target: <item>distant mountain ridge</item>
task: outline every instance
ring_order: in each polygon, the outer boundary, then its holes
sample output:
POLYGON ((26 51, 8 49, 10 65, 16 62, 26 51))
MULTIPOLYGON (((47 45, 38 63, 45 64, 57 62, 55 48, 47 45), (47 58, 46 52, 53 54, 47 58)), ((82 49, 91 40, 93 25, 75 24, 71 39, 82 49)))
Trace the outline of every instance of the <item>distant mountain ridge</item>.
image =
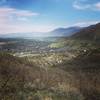
POLYGON ((92 40, 100 40, 100 23, 94 25, 92 25, 83 29, 82 29, 78 32, 77 32, 70 37, 72 38, 79 39, 92 40))
POLYGON ((83 27, 78 27, 74 26, 76 27, 63 28, 59 28, 54 30, 48 33, 51 34, 53 36, 70 36, 77 32, 79 32, 82 28, 83 27))
POLYGON ((76 39, 80 39, 91 40, 99 40, 100 38, 100 23, 86 27, 80 27, 74 26, 76 27, 62 28, 58 28, 52 31, 48 32, 43 32, 45 33, 41 32, 39 32, 33 33, 35 32, 31 33, 16 33, 6 34, 2 34, 1 33, 0 38, 27 38, 42 37, 68 37, 76 39))
POLYGON ((4 34, 0 35, 0 37, 7 38, 28 38, 41 37, 66 37, 70 36, 75 33, 80 31, 82 28, 80 27, 71 27, 67 28, 59 28, 49 32, 44 32, 43 34, 43 32, 29 33, 18 33, 4 34))

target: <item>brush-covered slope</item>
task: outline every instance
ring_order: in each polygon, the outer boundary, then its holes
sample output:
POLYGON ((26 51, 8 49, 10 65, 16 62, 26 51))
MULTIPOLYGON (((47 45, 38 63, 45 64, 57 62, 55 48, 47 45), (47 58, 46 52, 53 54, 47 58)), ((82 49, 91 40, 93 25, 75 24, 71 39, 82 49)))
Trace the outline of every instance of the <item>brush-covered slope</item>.
POLYGON ((99 40, 100 38, 100 23, 94 25, 92 25, 83 29, 71 36, 71 38, 81 39, 90 40, 99 40))
MULTIPOLYGON (((78 98, 81 98, 81 94, 77 92, 77 88, 75 91, 74 88, 70 86, 68 90, 67 87, 72 76, 69 77, 69 73, 64 72, 66 71, 61 70, 58 68, 43 68, 38 65, 36 66, 32 61, 28 60, 30 58, 21 58, 15 57, 9 54, 0 52, 0 57, 0 99, 3 100, 64 100, 68 99, 73 100, 81 100, 78 98)), ((40 60, 39 58, 38 60, 40 60)))

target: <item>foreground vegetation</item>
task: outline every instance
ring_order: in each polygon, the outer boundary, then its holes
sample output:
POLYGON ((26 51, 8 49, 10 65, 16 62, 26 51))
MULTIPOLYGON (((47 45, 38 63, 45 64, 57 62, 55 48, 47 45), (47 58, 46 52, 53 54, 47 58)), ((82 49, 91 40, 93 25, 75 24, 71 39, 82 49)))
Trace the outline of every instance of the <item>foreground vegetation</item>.
MULTIPOLYGON (((23 50, 19 52, 19 46, 18 44, 15 50, 14 48, 14 52, 10 51, 10 47, 8 51, 7 51, 7 43, 5 48, 3 47, 4 51, 6 51, 6 52, 1 51, 0 54, 0 100, 100 100, 100 85, 99 87, 100 81, 100 51, 99 47, 96 42, 83 41, 77 40, 61 40, 62 42, 57 42, 58 43, 62 44, 64 42, 64 46, 63 44, 62 47, 58 47, 61 45, 57 45, 56 49, 56 41, 54 46, 53 43, 46 43, 45 45, 41 43, 43 47, 46 47, 46 51, 41 53, 40 51, 38 53, 34 53, 34 49, 31 53, 30 51, 26 53, 27 52, 23 50), (52 47, 54 51, 51 52, 52 47)), ((11 43, 10 41, 10 45, 8 45, 8 46, 12 47, 11 43)), ((22 44, 27 42, 24 42, 21 44, 23 48, 24 46, 22 44)), ((15 45, 16 47, 16 43, 12 45, 15 45)), ((33 47, 31 45, 31 47, 29 49, 33 47)))

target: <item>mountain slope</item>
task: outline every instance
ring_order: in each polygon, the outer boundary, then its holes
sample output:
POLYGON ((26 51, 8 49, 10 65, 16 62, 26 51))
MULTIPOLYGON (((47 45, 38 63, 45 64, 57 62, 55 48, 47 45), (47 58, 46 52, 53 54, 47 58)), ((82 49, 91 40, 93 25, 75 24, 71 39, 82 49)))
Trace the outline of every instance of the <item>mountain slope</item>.
POLYGON ((54 30, 48 33, 51 35, 54 36, 70 36, 75 33, 80 31, 81 27, 70 27, 68 28, 59 28, 54 30))
POLYGON ((90 40, 99 40, 100 38, 100 23, 97 24, 93 25, 92 25, 79 31, 80 32, 76 32, 73 36, 72 34, 71 38, 81 39, 90 40))

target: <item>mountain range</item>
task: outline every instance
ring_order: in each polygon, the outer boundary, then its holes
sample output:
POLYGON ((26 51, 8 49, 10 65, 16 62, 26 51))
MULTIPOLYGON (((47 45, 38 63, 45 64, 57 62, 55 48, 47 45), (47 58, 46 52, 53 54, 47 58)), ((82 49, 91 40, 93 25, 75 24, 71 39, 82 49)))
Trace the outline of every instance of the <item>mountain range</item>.
POLYGON ((91 40, 99 40, 100 38, 100 33, 99 35, 100 31, 100 23, 92 25, 91 25, 87 27, 78 27, 74 26, 76 27, 62 28, 58 28, 54 30, 49 32, 45 32, 44 33, 42 32, 25 33, 18 33, 4 34, 0 35, 1 38, 27 38, 42 37, 68 37, 76 39, 80 39, 91 40))
POLYGON ((54 30, 50 32, 49 31, 49 35, 53 36, 64 37, 62 36, 67 36, 67 37, 72 35, 76 33, 77 32, 79 32, 82 28, 83 27, 79 27, 75 26, 76 27, 63 28, 59 28, 54 30))
POLYGON ((49 32, 46 32, 42 33, 44 32, 40 32, 26 33, 14 33, 4 34, 0 35, 0 37, 7 38, 28 38, 41 37, 67 37, 72 35, 77 32, 78 32, 83 28, 79 27, 71 27, 67 28, 58 28, 54 30, 49 32))

